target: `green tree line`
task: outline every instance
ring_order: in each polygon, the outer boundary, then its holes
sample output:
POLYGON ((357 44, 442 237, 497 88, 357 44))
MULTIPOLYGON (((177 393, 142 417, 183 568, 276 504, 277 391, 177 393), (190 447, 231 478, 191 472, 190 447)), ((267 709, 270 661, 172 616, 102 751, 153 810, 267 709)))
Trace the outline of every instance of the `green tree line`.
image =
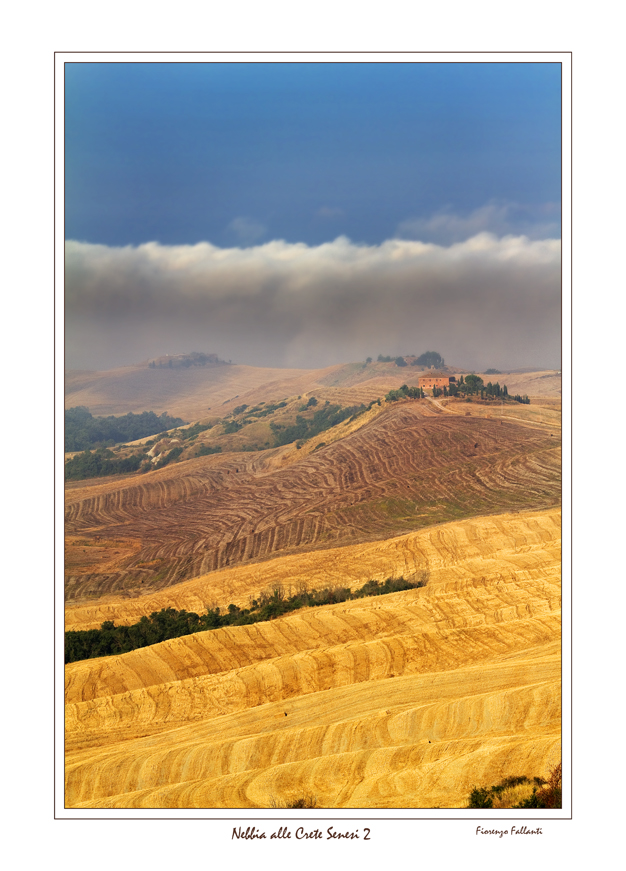
POLYGON ((249 608, 242 609, 231 603, 224 612, 218 607, 201 614, 168 608, 141 618, 138 623, 130 626, 117 626, 111 621, 102 622, 100 629, 69 631, 65 633, 65 663, 92 658, 125 653, 170 639, 227 626, 245 625, 268 621, 304 607, 314 607, 423 587, 427 581, 427 573, 423 572, 415 581, 402 578, 390 578, 380 582, 370 580, 357 590, 352 591, 348 588, 301 589, 292 596, 286 596, 282 588, 276 588, 270 593, 265 593, 251 602, 249 608))
MULTIPOLYGON (((94 451, 85 451, 77 455, 65 463, 65 480, 80 480, 120 474, 130 474, 138 471, 145 472, 154 469, 162 468, 180 457, 183 452, 182 446, 176 446, 159 458, 153 465, 146 453, 147 445, 138 452, 123 458, 118 458, 109 448, 99 448, 94 451)), ((207 453, 215 453, 222 448, 207 451, 207 453)))
POLYGON ((80 451, 101 447, 108 447, 118 443, 132 441, 172 429, 185 423, 182 419, 169 416, 166 412, 158 415, 151 410, 140 414, 129 413, 123 416, 94 417, 85 406, 79 406, 65 410, 65 452, 80 451))
POLYGON ((411 398, 418 399, 424 397, 424 392, 422 388, 414 386, 410 387, 405 384, 399 388, 388 392, 385 397, 386 401, 390 402, 397 401, 404 398, 411 398))
POLYGON ((129 474, 138 471, 144 459, 144 454, 140 453, 123 458, 116 458, 108 448, 100 448, 93 452, 85 451, 69 460, 65 465, 65 480, 80 480, 119 474, 129 474))

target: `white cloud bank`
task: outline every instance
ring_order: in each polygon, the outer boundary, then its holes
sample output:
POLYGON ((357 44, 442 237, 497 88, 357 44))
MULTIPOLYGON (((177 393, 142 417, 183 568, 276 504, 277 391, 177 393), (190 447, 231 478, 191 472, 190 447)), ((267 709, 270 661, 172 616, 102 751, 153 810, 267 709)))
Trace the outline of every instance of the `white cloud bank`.
POLYGON ((261 365, 320 366, 383 354, 418 353, 428 349, 438 350, 448 362, 470 368, 538 366, 560 368, 560 241, 482 234, 448 247, 394 238, 378 246, 357 245, 344 237, 315 247, 276 241, 248 248, 220 249, 208 243, 171 247, 152 242, 135 247, 116 248, 73 241, 66 242, 66 348, 68 368, 109 368, 160 354, 197 350, 217 353, 225 359, 261 365))

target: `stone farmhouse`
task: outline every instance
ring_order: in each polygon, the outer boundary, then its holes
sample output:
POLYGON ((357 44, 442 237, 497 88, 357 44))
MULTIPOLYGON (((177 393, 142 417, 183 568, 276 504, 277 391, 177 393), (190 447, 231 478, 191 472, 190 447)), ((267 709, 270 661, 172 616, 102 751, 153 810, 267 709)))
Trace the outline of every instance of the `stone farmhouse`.
POLYGON ((432 374, 419 376, 419 387, 424 389, 429 388, 436 387, 440 388, 444 387, 448 387, 452 384, 456 384, 456 380, 455 376, 447 376, 432 374))

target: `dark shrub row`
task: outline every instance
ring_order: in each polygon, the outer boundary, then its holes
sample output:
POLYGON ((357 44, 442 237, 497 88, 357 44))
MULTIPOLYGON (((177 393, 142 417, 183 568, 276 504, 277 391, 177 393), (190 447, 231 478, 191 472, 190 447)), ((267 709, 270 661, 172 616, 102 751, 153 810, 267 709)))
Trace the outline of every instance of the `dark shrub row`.
POLYGON ((135 440, 167 431, 183 424, 183 420, 164 413, 159 416, 151 411, 138 414, 129 413, 123 416, 93 417, 86 407, 80 406, 65 410, 65 452, 80 451, 97 447, 107 447, 117 444, 135 440))
POLYGON ((65 663, 97 657, 124 653, 169 639, 226 626, 250 624, 270 620, 303 607, 314 607, 421 587, 426 584, 427 576, 424 572, 418 579, 390 578, 381 582, 371 580, 355 591, 345 588, 326 588, 322 590, 301 590, 288 598, 280 587, 253 600, 247 610, 230 603, 225 613, 218 608, 210 610, 204 615, 168 608, 141 618, 139 622, 131 626, 115 626, 112 621, 103 622, 100 629, 81 631, 69 631, 65 633, 65 663))

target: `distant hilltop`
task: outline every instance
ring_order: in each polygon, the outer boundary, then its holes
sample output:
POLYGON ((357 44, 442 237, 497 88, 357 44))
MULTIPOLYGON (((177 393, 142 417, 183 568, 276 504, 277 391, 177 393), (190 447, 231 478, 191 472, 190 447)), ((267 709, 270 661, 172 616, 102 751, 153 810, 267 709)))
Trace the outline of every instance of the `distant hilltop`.
POLYGON ((197 352, 191 352, 190 354, 170 355, 166 355, 151 359, 148 363, 148 368, 188 368, 192 366, 217 366, 228 365, 231 363, 220 359, 216 354, 208 354, 197 352))
MULTIPOLYGON (((446 369, 444 359, 438 352, 432 351, 426 351, 419 356, 413 355, 402 355, 395 357, 379 354, 376 362, 395 362, 396 366, 403 367, 408 365, 420 367, 426 369, 446 369)), ((371 358, 367 358, 367 363, 371 362, 371 358)))

